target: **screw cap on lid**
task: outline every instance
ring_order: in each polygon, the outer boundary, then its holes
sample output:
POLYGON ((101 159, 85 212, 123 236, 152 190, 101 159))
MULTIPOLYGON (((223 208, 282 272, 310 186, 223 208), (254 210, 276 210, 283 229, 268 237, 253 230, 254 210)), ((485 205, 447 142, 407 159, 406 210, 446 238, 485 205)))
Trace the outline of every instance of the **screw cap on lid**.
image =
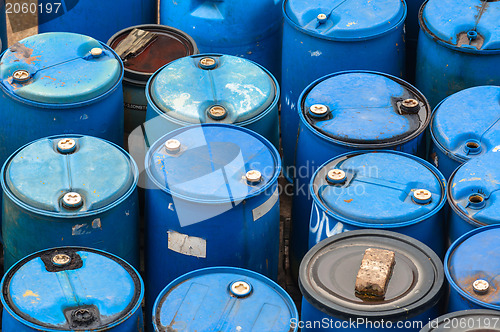
POLYGON ((214 58, 210 57, 205 57, 201 59, 200 58, 199 64, 201 68, 206 69, 214 69, 217 65, 216 61, 214 58))
POLYGON ((31 76, 28 70, 16 70, 13 74, 12 76, 14 81, 19 82, 26 82, 31 76))
POLYGON ((330 169, 332 170, 328 171, 327 176, 326 178, 328 182, 334 184, 343 183, 346 179, 346 174, 343 170, 339 169, 330 169))
POLYGON ((480 294, 485 294, 487 293, 489 288, 489 284, 486 280, 480 279, 473 281, 473 289, 475 293, 480 294))
POLYGON ((413 192, 413 200, 418 204, 426 204, 430 202, 432 198, 432 194, 429 190, 423 189, 418 189, 413 192))
POLYGON ((70 138, 65 138, 60 140, 59 140, 57 144, 57 150, 62 153, 70 153, 75 151, 76 147, 76 142, 74 139, 70 138))
POLYGON ((97 48, 92 48, 90 52, 93 57, 97 57, 101 56, 103 52, 102 48, 99 48, 95 47, 97 48))
POLYGON ((83 200, 80 194, 75 192, 67 192, 63 197, 63 206, 67 208, 77 208, 83 205, 83 200))
POLYGON ((179 151, 180 151, 181 145, 180 141, 175 139, 170 139, 166 141, 164 145, 165 145, 166 150, 171 153, 175 153, 179 151))
POLYGON ((65 254, 57 254, 52 257, 52 263, 55 265, 59 266, 63 266, 68 264, 71 262, 71 258, 69 255, 65 254))
POLYGON ((230 286, 230 290, 233 295, 237 297, 243 297, 249 295, 252 290, 252 288, 250 284, 244 281, 234 281, 230 286))
POLYGON ((209 116, 214 120, 220 120, 224 119, 227 115, 227 113, 226 109, 222 106, 217 105, 212 107, 211 107, 208 112, 209 116))

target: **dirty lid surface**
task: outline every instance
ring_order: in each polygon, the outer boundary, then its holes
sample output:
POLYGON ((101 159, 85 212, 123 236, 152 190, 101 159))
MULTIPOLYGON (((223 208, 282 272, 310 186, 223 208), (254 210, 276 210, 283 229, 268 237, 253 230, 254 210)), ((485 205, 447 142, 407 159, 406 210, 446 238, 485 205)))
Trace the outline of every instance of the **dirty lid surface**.
POLYGON ((428 309, 437 303, 440 297, 444 280, 444 274, 442 264, 438 257, 431 249, 414 239, 398 233, 379 230, 356 230, 335 235, 324 240, 313 247, 306 255, 302 261, 299 271, 299 286, 305 299, 318 309, 338 319, 346 320, 361 317, 370 319, 401 320, 406 320, 428 309), (386 289, 385 297, 377 299, 367 299, 356 296, 355 289, 356 277, 365 252, 369 248, 389 250, 395 253, 395 265, 386 289))
POLYGON ((143 295, 143 287, 140 277, 131 266, 117 257, 103 252, 90 249, 69 247, 46 250, 29 256, 19 262, 7 273, 2 282, 2 303, 10 315, 36 326, 36 328, 45 331, 80 331, 87 330, 98 331, 107 330, 111 325, 119 323, 139 308, 143 295))
POLYGON ((448 251, 445 260, 446 276, 451 286, 467 299, 472 301, 486 308, 500 310, 500 295, 498 290, 500 286, 498 278, 500 274, 500 243, 498 240, 500 236, 500 228, 498 224, 491 226, 478 228, 468 233, 454 242, 448 251), (484 294, 479 293, 475 290, 474 283, 477 280, 485 280, 489 285, 484 294))
POLYGON ((257 194, 270 187, 276 180, 279 174, 281 165, 277 151, 267 140, 245 128, 219 124, 205 124, 207 125, 185 127, 172 132, 157 141, 151 148, 146 157, 147 171, 149 176, 159 187, 176 196, 180 196, 190 200, 195 200, 207 202, 221 202, 238 201, 257 194), (248 171, 258 171, 261 176, 255 182, 246 180, 248 171), (166 145, 173 143, 178 146, 178 151, 169 151, 166 145))
POLYGON ((392 28, 400 24, 406 17, 406 6, 404 1, 398 0, 377 1, 363 0, 315 0, 311 1, 293 0, 286 0, 284 7, 285 15, 295 24, 303 29, 322 36, 326 38, 361 38, 373 36, 383 33, 392 28))
POLYGON ((394 227, 409 223, 413 223, 426 218, 440 210, 446 201, 444 178, 433 166, 421 159, 403 153, 387 151, 380 152, 350 153, 339 157, 322 166, 312 179, 314 197, 327 212, 349 223, 361 226, 369 225, 370 228, 385 227, 393 225, 394 227), (335 169, 342 170, 345 174, 345 180, 341 183, 333 184, 327 180, 328 172, 335 169), (415 192, 426 190, 432 194, 430 202, 421 202, 414 198, 415 192))
POLYGON ((116 145, 100 139, 88 136, 68 135, 66 136, 54 136, 36 141, 24 147, 11 156, 7 162, 2 175, 2 185, 5 191, 15 202, 39 213, 62 217, 77 216, 94 213, 100 210, 109 208, 128 195, 135 187, 137 180, 137 168, 134 162, 127 153, 116 145), (82 201, 81 205, 73 208, 64 205, 64 195, 73 192, 79 194, 82 201), (66 153, 58 151, 58 142, 69 138, 74 141, 74 152, 66 153))
POLYGON ((460 166, 450 178, 448 190, 449 192, 449 202, 453 209, 460 215, 470 221, 481 225, 500 224, 500 167, 500 150, 494 150, 484 155, 473 159, 460 166))
POLYGON ((3 86, 12 94, 30 101, 51 104, 69 104, 87 101, 105 94, 120 82, 123 70, 121 61, 109 47, 88 36, 70 33, 55 32, 36 35, 24 39, 10 47, 2 56, 0 67, 0 76, 3 86), (20 76, 21 80, 16 80, 12 77, 20 76))
POLYGON ((435 110, 431 122, 431 131, 434 141, 444 150, 460 161, 465 161, 494 149, 500 149, 500 87, 496 86, 481 86, 467 89, 456 93, 445 99, 435 110))
POLYGON ((430 109, 424 97, 417 90, 406 83, 391 76, 372 72, 356 71, 349 71, 325 76, 312 84, 303 93, 301 100, 301 120, 306 122, 314 130, 329 138, 337 141, 341 144, 352 145, 365 148, 391 146, 400 144, 417 136, 425 129, 430 117, 430 109), (328 110, 324 116, 313 116, 310 109, 317 105, 326 106, 328 110), (416 106, 411 112, 404 110, 402 105, 405 100, 412 100, 416 101, 416 106))
POLYGON ((254 118, 267 111, 272 104, 277 102, 278 96, 276 80, 265 69, 253 62, 237 57, 226 55, 199 55, 180 59, 167 65, 153 77, 149 84, 148 92, 158 112, 162 115, 182 122, 193 123, 219 122, 224 123, 239 123, 254 118), (211 116, 210 109, 215 106, 221 106, 225 113, 222 119, 211 116), (202 64, 207 58, 214 62, 211 69, 204 69, 202 64))
POLYGON ((265 331, 286 332, 291 331, 290 320, 298 317, 297 309, 289 296, 284 290, 271 280, 257 273, 244 269, 224 267, 217 267, 198 270, 187 274, 175 280, 166 287, 158 297, 153 310, 153 320, 156 331, 169 331, 173 330, 186 331, 253 331, 258 332, 265 331))
POLYGON ((429 332, 433 331, 438 332, 449 332, 451 325, 450 325, 454 320, 453 332, 491 332, 500 331, 500 327, 498 323, 496 325, 495 322, 500 322, 500 314, 498 311, 481 309, 475 309, 473 310, 466 310, 455 312, 441 316, 424 327, 420 332, 429 332), (465 322, 460 325, 460 322, 465 322))
POLYGON ((421 27, 441 41, 449 45, 465 49, 480 50, 500 50, 500 27, 498 23, 500 20, 500 2, 488 0, 429 0, 423 6, 423 11, 419 13, 421 27))

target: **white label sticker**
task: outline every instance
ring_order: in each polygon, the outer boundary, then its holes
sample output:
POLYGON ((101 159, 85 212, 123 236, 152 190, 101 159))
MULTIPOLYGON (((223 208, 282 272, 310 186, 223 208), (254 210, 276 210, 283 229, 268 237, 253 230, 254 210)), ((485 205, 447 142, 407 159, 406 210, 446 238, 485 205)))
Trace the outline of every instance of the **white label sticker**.
POLYGON ((193 256, 201 258, 206 258, 206 240, 198 237, 190 236, 173 231, 168 231, 168 249, 186 255, 193 256))
POLYGON ((257 220, 269 212, 276 203, 277 202, 279 197, 278 188, 276 188, 276 189, 269 199, 261 205, 256 208, 252 210, 253 216, 253 220, 255 221, 257 220))

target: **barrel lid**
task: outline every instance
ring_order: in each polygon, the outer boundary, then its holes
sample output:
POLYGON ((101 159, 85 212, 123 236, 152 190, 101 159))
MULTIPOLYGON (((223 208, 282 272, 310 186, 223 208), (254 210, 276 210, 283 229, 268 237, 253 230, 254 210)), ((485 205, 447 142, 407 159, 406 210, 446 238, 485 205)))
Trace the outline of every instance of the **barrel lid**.
POLYGON ((205 124, 200 126, 183 127, 166 135, 154 143, 146 157, 146 162, 148 175, 158 187, 176 196, 194 201, 211 202, 230 202, 239 201, 264 191, 277 181, 281 166, 278 152, 268 141, 261 136, 245 128, 222 124, 205 124), (256 173, 246 174, 252 171, 256 173))
POLYGON ((251 61, 234 56, 210 54, 203 54, 179 59, 165 66, 157 73, 152 78, 147 89, 158 113, 175 121, 185 123, 205 123, 210 122, 233 123, 240 123, 256 117, 270 110, 270 106, 278 102, 279 95, 277 82, 269 72, 259 65, 251 61), (222 116, 218 117, 211 114, 212 107, 221 107, 222 116), (211 66, 202 65, 207 61, 211 62, 211 66))
POLYGON ((5 192, 14 202, 39 213, 62 217, 78 217, 90 214, 94 214, 117 204, 130 195, 135 188, 137 181, 137 165, 125 151, 114 144, 94 137, 77 135, 61 135, 41 139, 24 146, 13 154, 7 161, 2 171, 2 186, 5 192), (76 206, 68 205, 65 196, 72 193, 76 196, 76 206), (73 148, 66 151, 58 149, 67 141, 67 147, 73 148))
POLYGON ((500 27, 498 23, 500 20, 500 3, 495 0, 428 0, 421 8, 419 15, 420 25, 422 29, 445 44, 462 49, 479 50, 483 51, 494 50, 500 50, 500 27))
POLYGON ((471 310, 466 310, 454 312, 441 316, 438 318, 433 320, 423 328, 420 332, 443 331, 441 332, 450 331, 453 325, 453 332, 491 332, 500 331, 499 321, 500 323, 500 313, 494 310, 476 309, 471 310))
POLYGON ((369 0, 315 0, 311 1, 293 0, 287 0, 284 4, 284 10, 285 16, 300 28, 323 38, 331 39, 355 39, 366 38, 379 35, 403 23, 406 16, 406 3, 401 0, 373 1, 369 0))
POLYGON ((451 286, 461 294, 464 298, 485 308, 499 310, 500 308, 500 282, 499 278, 500 272, 500 244, 498 240, 500 236, 500 225, 492 225, 490 226, 477 228, 467 233, 452 244, 447 253, 445 259, 445 270, 446 276, 451 286), (478 285, 475 282, 479 280, 485 281, 478 285), (487 287, 483 287, 484 282, 486 282, 487 287))
POLYGON ((430 108, 424 96, 417 90, 407 83, 390 75, 380 73, 363 71, 348 71, 328 75, 312 83, 302 94, 300 98, 301 107, 300 118, 310 128, 321 135, 340 144, 365 148, 377 148, 398 145, 414 138, 424 131, 430 119, 430 108), (326 112, 319 114, 318 107, 326 108, 326 112))
POLYGON ((454 211, 470 222, 482 225, 496 224, 500 223, 500 186, 500 149, 495 152, 494 150, 479 157, 470 160, 466 163, 460 166, 450 177, 448 191, 449 202, 454 211))
MULTIPOLYGON (((167 63, 183 57, 198 53, 198 49, 195 42, 189 35, 182 31, 168 26, 156 24, 147 24, 145 25, 139 25, 127 28, 120 31, 110 38, 107 44, 115 50, 130 34, 135 29, 145 31, 153 34, 154 39, 135 53, 126 52, 118 55, 124 60, 125 73, 125 78, 137 80, 145 85, 150 76, 167 63)), ((134 51, 133 47, 128 49, 134 51)))
POLYGON ((172 331, 177 329, 185 331, 219 331, 223 325, 225 331, 292 331, 290 323, 293 318, 298 319, 297 310, 290 296, 279 286, 274 282, 260 274, 245 269, 226 267, 215 267, 202 269, 188 273, 171 282, 161 293, 157 299, 153 311, 153 320, 156 331, 172 331))
POLYGON ((50 104, 70 104, 88 101, 104 94, 109 91, 121 81, 123 70, 121 61, 109 47, 90 37, 71 33, 55 32, 35 35, 24 39, 12 45, 2 56, 0 67, 0 77, 2 81, 2 86, 15 96, 35 102, 50 104))
POLYGON ((344 154, 322 165, 313 177, 311 190, 314 198, 325 211, 346 222, 355 225, 373 228, 386 227, 399 227, 405 224, 414 223, 425 219, 440 210, 446 202, 445 180, 438 170, 426 161, 408 154, 392 151, 373 151, 371 152, 356 152, 344 154), (341 183, 332 183, 328 174, 332 170, 344 171, 345 177, 341 183), (430 201, 417 199, 414 195, 423 190, 431 193, 430 201))
POLYGON ((103 331, 124 321, 140 308, 143 295, 143 285, 140 276, 129 264, 117 257, 101 251, 86 248, 64 247, 41 251, 26 257, 17 263, 7 272, 2 281, 2 304, 11 316, 37 330, 50 331, 103 331))
POLYGON ((456 93, 443 100, 436 108, 431 119, 431 131, 434 142, 452 158, 456 159, 462 162, 496 148, 500 150, 500 87, 496 86, 482 86, 470 88, 456 93))
POLYGON ((398 233, 379 230, 357 230, 341 233, 325 239, 310 249, 302 261, 299 271, 299 286, 305 299, 319 310, 338 319, 346 320, 360 318, 395 321, 411 318, 427 310, 436 304, 440 298, 443 287, 444 275, 442 264, 438 256, 429 248, 420 242, 410 237, 398 233), (367 300, 356 296, 355 289, 356 277, 365 252, 369 248, 389 250, 395 252, 395 264, 384 298, 367 300))

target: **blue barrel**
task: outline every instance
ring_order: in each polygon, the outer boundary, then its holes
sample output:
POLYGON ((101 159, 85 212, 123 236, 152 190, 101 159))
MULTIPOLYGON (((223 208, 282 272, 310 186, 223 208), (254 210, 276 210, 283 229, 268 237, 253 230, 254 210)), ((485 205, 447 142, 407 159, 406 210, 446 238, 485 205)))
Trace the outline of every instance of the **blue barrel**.
POLYGON ((146 131, 148 139, 151 143, 171 131, 187 125, 206 123, 220 123, 233 124, 251 129, 265 137, 273 143, 275 147, 279 149, 279 122, 278 113, 279 87, 275 78, 263 67, 251 61, 228 55, 210 54, 202 54, 177 60, 167 65, 157 72, 148 82, 147 91, 148 106, 146 131))
POLYGON ((190 272, 174 280, 161 293, 154 304, 153 317, 154 330, 158 332, 163 331, 248 331, 271 332, 295 332, 298 328, 290 328, 294 321, 298 321, 298 314, 294 303, 290 297, 279 285, 262 275, 252 271, 239 268, 225 267, 213 267, 190 272))
POLYGON ((163 288, 174 279, 195 269, 220 265, 247 268, 276 280, 278 269, 279 237, 279 207, 277 182, 281 167, 279 154, 272 144, 259 135, 245 128, 221 124, 205 124, 207 125, 185 127, 174 131, 154 143, 146 156, 146 171, 150 183, 146 193, 146 271, 148 288, 146 295, 147 308, 151 309, 154 301, 163 288))
POLYGON ((314 82, 305 89, 299 100, 299 109, 300 125, 298 134, 295 164, 295 194, 293 198, 292 211, 291 258, 292 270, 296 271, 303 256, 307 251, 310 215, 312 200, 309 194, 309 185, 314 172, 325 162, 346 152, 365 149, 386 149, 397 150, 425 157, 425 130, 430 120, 431 110, 424 96, 409 84, 395 77, 380 73, 360 71, 351 71, 328 75, 314 82))
POLYGON ((444 253, 444 216, 441 211, 446 201, 446 190, 444 176, 429 163, 415 156, 395 151, 374 151, 370 152, 353 152, 344 154, 329 161, 321 166, 311 179, 310 190, 313 200, 309 231, 309 249, 326 238, 342 232, 368 228, 389 230, 410 236, 424 243, 442 257, 444 253))
POLYGON ((8 44, 7 35, 6 16, 5 5, 5 1, 0 2, 0 51, 3 51, 2 52, 7 48, 8 44))
POLYGON ((467 310, 455 312, 441 316, 440 317, 429 322, 420 332, 443 332, 447 331, 464 332, 500 332, 500 312, 494 310, 476 309, 474 310, 467 310))
POLYGON ((494 86, 481 86, 463 90, 448 97, 439 104, 434 111, 431 119, 430 130, 433 143, 430 150, 430 159, 447 178, 463 163, 472 158, 483 155, 489 151, 500 148, 500 105, 500 87, 494 86))
POLYGON ((281 11, 281 0, 255 0, 250 3, 245 0, 162 0, 160 4, 160 23, 178 28, 186 32, 193 37, 202 53, 222 53, 242 57, 256 62, 263 66, 273 73, 276 77, 280 77, 281 61, 282 20, 281 11))
POLYGON ((145 89, 149 78, 159 69, 166 64, 183 57, 199 53, 195 41, 187 34, 177 29, 171 27, 154 24, 147 24, 130 27, 119 31, 108 40, 107 44, 115 50, 119 50, 121 54, 118 54, 124 62, 123 92, 124 96, 125 124, 125 133, 128 134, 141 125, 146 121, 146 115, 147 103, 145 89), (145 45, 143 42, 144 35, 153 39, 145 45), (137 35, 133 31, 140 30, 137 35))
POLYGON ((157 23, 157 1, 153 0, 121 0, 120 2, 112 1, 90 0, 61 0, 57 2, 52 2, 48 0, 40 0, 38 11, 38 29, 39 33, 52 32, 69 32, 78 33, 90 36, 100 41, 106 41, 117 31, 133 25, 157 23))
POLYGON ((498 292, 500 286, 498 280, 500 273, 500 224, 475 229, 465 234, 452 244, 447 253, 444 262, 445 274, 450 286, 450 292, 448 304, 448 312, 472 309, 489 309, 500 310, 500 298, 498 292))
POLYGON ((102 251, 78 247, 60 247, 34 253, 24 258, 17 263, 4 275, 1 286, 2 291, 1 300, 3 306, 2 331, 34 332, 39 331, 82 331, 143 332, 143 318, 141 305, 144 295, 144 286, 141 277, 133 267, 118 257, 102 251))
POLYGON ((37 251, 58 246, 84 246, 105 250, 117 255, 138 268, 139 265, 138 230, 139 221, 138 200, 136 187, 138 176, 137 166, 133 160, 123 149, 109 142, 89 136, 65 135, 45 138, 26 145, 14 153, 7 161, 2 170, 1 184, 3 191, 2 226, 4 245, 4 264, 6 269, 22 258, 37 251))
POLYGON ((332 331, 336 330, 357 331, 378 331, 393 330, 418 331, 430 320, 439 316, 439 302, 444 290, 444 273, 441 261, 433 251, 422 243, 408 236, 393 232, 378 230, 358 230, 335 235, 322 241, 312 248, 304 258, 300 266, 299 279, 299 286, 303 296, 301 313, 302 331, 332 331), (373 263, 366 260, 366 250, 371 248, 389 251, 395 256, 392 272, 385 286, 385 296, 369 298, 356 292, 357 278, 364 265, 360 267, 362 262, 373 263))
POLYGON ((75 133, 92 135, 123 145, 123 95, 121 82, 123 74, 122 60, 106 45, 86 36, 66 33, 48 33, 29 37, 11 46, 2 56, 0 62, 0 115, 4 121, 0 129, 0 163, 3 164, 8 156, 21 146, 39 138, 65 133, 75 133))
POLYGON ((406 15, 406 3, 401 0, 374 1, 370 0, 352 0, 348 1, 316 0, 312 1, 294 0, 284 0, 283 13, 285 20, 283 35, 282 79, 281 124, 284 168, 285 174, 289 181, 293 181, 293 161, 299 121, 297 114, 299 107, 299 95, 313 81, 325 75, 335 72, 358 69, 378 71, 401 77, 404 73, 405 52, 404 31, 404 23, 406 15))
POLYGON ((456 92, 470 87, 484 85, 500 85, 500 71, 497 65, 500 60, 500 31, 497 26, 500 19, 500 2, 485 0, 428 0, 423 4, 419 14, 420 28, 417 53, 417 62, 416 85, 428 99, 433 108, 446 97, 456 92))
POLYGON ((482 226, 494 224, 500 224, 500 202, 496 200, 500 198, 500 147, 482 156, 472 159, 458 168, 450 177, 448 191, 448 201, 452 211, 449 217, 449 237, 452 243, 465 233, 482 226))

